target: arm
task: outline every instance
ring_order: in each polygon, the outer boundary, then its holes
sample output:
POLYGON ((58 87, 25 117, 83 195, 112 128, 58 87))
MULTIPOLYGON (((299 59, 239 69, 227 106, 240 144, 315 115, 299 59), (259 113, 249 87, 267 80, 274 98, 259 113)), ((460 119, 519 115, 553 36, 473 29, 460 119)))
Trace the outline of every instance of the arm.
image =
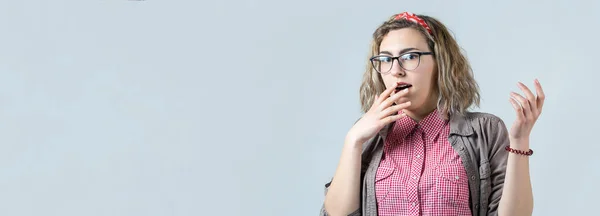
POLYGON ((321 215, 340 215, 344 216, 352 213, 352 215, 360 215, 361 187, 361 172, 362 148, 364 143, 372 138, 385 126, 405 116, 404 113, 396 115, 400 110, 410 107, 410 101, 395 105, 393 104, 408 93, 408 89, 394 94, 396 83, 377 96, 369 111, 360 118, 349 131, 346 136, 345 141, 337 168, 331 183, 326 193, 321 215))
POLYGON ((350 139, 346 139, 335 175, 326 193, 324 208, 323 210, 327 209, 327 211, 322 213, 322 215, 327 215, 327 213, 334 215, 360 215, 360 211, 356 211, 360 208, 360 196, 361 154, 362 149, 359 143, 350 139))
MULTIPOLYGON (((500 215, 532 215, 533 207, 533 197, 529 169, 529 157, 510 153, 508 156, 503 192, 498 211, 500 215)), ((510 144, 511 148, 520 149, 528 149, 529 143, 525 140, 519 140, 511 139, 510 144)))
MULTIPOLYGON (((498 210, 499 215, 532 215, 533 209, 533 197, 529 169, 529 157, 511 153, 508 156, 503 193, 498 210)), ((510 101, 514 108, 517 116, 515 123, 512 125, 509 137, 511 148, 525 151, 529 151, 529 136, 534 125, 541 113, 545 96, 540 83, 535 79, 536 96, 522 83, 517 84, 524 93, 525 97, 513 92, 512 91, 510 101)))

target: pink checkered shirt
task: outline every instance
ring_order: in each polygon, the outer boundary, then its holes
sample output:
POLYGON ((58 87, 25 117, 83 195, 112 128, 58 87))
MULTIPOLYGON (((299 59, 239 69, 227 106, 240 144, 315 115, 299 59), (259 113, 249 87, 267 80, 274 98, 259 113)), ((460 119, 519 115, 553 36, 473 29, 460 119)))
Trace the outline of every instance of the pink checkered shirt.
POLYGON ((384 155, 377 170, 375 183, 378 212, 380 216, 417 215, 443 216, 450 215, 471 215, 469 204, 469 192, 467 175, 459 156, 454 150, 448 140, 450 126, 447 121, 443 120, 436 109, 418 123, 408 116, 397 121, 387 136, 384 146, 384 155))

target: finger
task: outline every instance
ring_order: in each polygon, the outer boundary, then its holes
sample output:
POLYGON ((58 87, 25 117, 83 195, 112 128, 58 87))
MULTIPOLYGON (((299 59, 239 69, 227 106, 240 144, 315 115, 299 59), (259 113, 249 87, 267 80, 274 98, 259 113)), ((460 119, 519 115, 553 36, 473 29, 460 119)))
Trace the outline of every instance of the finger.
POLYGON ((406 95, 408 92, 408 88, 394 94, 394 96, 388 98, 383 101, 380 105, 380 110, 384 110, 389 107, 395 102, 403 96, 407 96, 406 95))
POLYGON ((537 97, 536 99, 538 111, 538 114, 541 113, 545 98, 545 95, 541 85, 538 79, 535 80, 535 85, 537 97))
POLYGON ((400 119, 406 116, 406 113, 401 113, 397 115, 392 115, 382 119, 382 123, 385 125, 387 125, 398 120, 399 119, 400 119))
POLYGON ((393 98, 396 93, 396 91, 392 91, 388 99, 385 100, 381 103, 386 103, 384 102, 390 98, 393 98))
POLYGON ((387 108, 381 112, 379 118, 381 119, 398 112, 409 107, 411 103, 411 101, 400 104, 391 106, 387 108))
POLYGON ((537 114, 537 105, 536 98, 529 88, 527 86, 520 82, 518 82, 518 87, 524 92, 525 96, 529 102, 530 106, 531 104, 531 112, 537 114))
POLYGON ((530 105, 527 99, 524 97, 514 92, 511 92, 511 96, 514 97, 512 98, 519 102, 521 107, 522 107, 523 113, 526 119, 527 118, 532 117, 532 115, 530 105))
POLYGON ((522 108, 515 99, 511 97, 509 100, 513 107, 516 113, 517 121, 518 122, 523 122, 525 118, 525 117, 523 113, 523 109, 522 108))
POLYGON ((378 100, 376 100, 376 104, 381 104, 384 100, 390 96, 390 95, 395 89, 398 84, 396 83, 394 83, 394 84, 384 91, 379 95, 378 100))

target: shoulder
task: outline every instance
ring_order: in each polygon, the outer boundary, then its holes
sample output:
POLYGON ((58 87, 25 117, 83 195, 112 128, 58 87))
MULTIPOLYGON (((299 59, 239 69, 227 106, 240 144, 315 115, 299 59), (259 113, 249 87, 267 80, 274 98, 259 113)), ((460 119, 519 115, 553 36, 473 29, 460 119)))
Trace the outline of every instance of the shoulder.
POLYGON ((494 114, 485 112, 466 112, 464 116, 468 121, 475 121, 480 123, 487 122, 485 123, 499 124, 499 123, 503 124, 503 120, 501 118, 494 114))
POLYGON ((474 133, 479 134, 495 134, 506 131, 506 127, 504 121, 498 116, 494 114, 485 112, 465 112, 464 114, 460 115, 453 116, 451 119, 452 124, 454 125, 455 129, 454 131, 460 134, 466 135, 474 133))

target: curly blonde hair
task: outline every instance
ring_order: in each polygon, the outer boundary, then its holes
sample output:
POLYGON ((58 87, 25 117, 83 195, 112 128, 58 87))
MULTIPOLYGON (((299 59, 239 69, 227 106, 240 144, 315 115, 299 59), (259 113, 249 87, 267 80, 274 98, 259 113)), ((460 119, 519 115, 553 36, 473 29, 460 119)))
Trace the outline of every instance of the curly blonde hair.
POLYGON ((448 119, 450 115, 457 114, 463 114, 473 105, 479 106, 480 102, 480 97, 479 88, 474 78, 471 66, 458 44, 449 31, 441 22, 432 17, 424 15, 416 15, 428 24, 432 32, 430 35, 425 28, 414 22, 403 19, 396 20, 395 17, 399 14, 395 14, 382 24, 374 31, 371 43, 371 48, 360 88, 360 94, 361 108, 363 112, 367 112, 373 104, 375 96, 380 94, 385 90, 385 86, 381 76, 371 65, 369 58, 379 53, 379 48, 383 39, 390 31, 405 28, 412 28, 419 31, 427 39, 429 48, 434 54, 437 66, 437 72, 435 75, 437 91, 439 95, 437 107, 444 118, 448 119))

